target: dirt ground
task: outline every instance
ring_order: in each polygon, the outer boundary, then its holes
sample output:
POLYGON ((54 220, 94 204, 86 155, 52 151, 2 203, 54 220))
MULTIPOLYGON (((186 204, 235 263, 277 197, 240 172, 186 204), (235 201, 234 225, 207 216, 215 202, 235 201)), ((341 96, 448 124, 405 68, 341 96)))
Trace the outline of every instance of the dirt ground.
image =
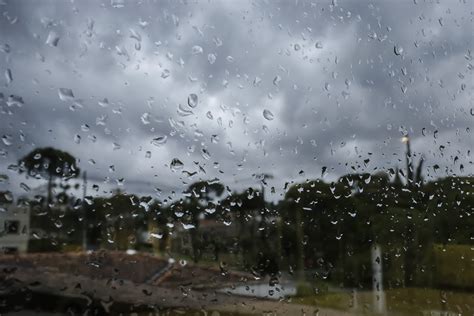
POLYGON ((216 311, 247 315, 253 314, 288 315, 346 315, 342 312, 291 303, 284 301, 273 301, 244 297, 217 292, 211 289, 214 285, 252 281, 247 274, 231 273, 212 268, 198 267, 190 265, 176 267, 161 279, 149 284, 146 283, 156 270, 168 264, 166 260, 147 255, 128 255, 121 253, 97 253, 92 255, 84 254, 37 254, 17 256, 0 257, 0 286, 0 291, 7 292, 16 289, 23 292, 25 288, 32 292, 51 295, 58 298, 71 298, 89 301, 98 301, 106 310, 118 305, 139 306, 158 306, 162 308, 183 308, 197 310, 216 311), (210 287, 202 287, 198 290, 196 285, 206 284, 210 287))

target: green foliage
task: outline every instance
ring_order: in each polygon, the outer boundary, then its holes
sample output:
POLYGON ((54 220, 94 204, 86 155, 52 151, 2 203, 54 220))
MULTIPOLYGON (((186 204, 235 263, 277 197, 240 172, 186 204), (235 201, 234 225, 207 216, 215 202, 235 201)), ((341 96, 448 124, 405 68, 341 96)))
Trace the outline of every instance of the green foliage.
POLYGON ((312 286, 309 282, 301 281, 297 283, 296 290, 297 296, 302 297, 314 295, 314 290, 312 286))
POLYGON ((444 287, 457 288, 474 289, 474 251, 472 246, 466 245, 434 245, 433 248, 434 260, 436 272, 435 273, 435 284, 444 287))
POLYGON ((76 163, 76 159, 68 153, 60 150, 49 147, 44 148, 38 148, 32 151, 19 161, 21 167, 20 172, 26 171, 31 176, 39 175, 43 177, 49 177, 67 179, 79 176, 80 171, 76 163))
POLYGON ((53 243, 50 239, 46 238, 44 239, 30 239, 28 242, 28 251, 33 253, 40 252, 56 252, 60 250, 60 247, 58 243, 53 243))

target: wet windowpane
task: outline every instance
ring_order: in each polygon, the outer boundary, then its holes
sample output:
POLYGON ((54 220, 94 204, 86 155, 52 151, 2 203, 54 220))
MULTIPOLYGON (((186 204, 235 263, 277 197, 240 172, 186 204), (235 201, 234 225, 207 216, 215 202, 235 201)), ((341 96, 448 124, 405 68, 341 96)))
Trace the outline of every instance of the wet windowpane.
POLYGON ((290 1, 100 0, 94 1, 0 0, 0 313, 8 315, 100 315, 472 315, 474 311, 474 179, 472 130, 474 126, 473 77, 473 4, 466 0, 345 1, 341 0, 290 1))

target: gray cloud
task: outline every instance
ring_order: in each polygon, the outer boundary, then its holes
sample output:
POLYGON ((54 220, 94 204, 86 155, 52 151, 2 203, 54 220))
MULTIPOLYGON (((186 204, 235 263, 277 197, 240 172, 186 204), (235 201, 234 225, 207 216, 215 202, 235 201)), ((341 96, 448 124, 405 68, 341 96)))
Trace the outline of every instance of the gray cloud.
POLYGON ((258 1, 181 2, 159 1, 125 2, 124 8, 114 8, 109 1, 37 1, 9 1, 0 8, 0 45, 9 45, 10 53, 0 52, 0 71, 12 70, 13 81, 0 88, 5 98, 0 104, 0 134, 11 140, 11 145, 1 144, 0 172, 10 174, 9 190, 19 191, 18 185, 22 180, 6 169, 31 149, 40 146, 53 146, 68 151, 80 160, 80 165, 106 191, 116 186, 116 179, 125 178, 124 188, 148 195, 157 187, 165 192, 182 191, 192 180, 218 178, 235 189, 254 184, 252 173, 271 172, 276 178, 269 182, 279 191, 272 199, 279 199, 284 182, 321 176, 322 166, 328 167, 328 181, 348 172, 382 170, 403 165, 401 135, 407 130, 413 138, 413 150, 427 158, 428 171, 437 163, 445 173, 429 171, 428 177, 473 173, 472 157, 468 149, 473 148, 472 125, 472 6, 462 1, 439 4, 426 1, 384 2, 378 4, 356 1, 320 2, 258 1), (186 108, 189 93, 198 94, 199 105, 186 117, 177 107, 186 108), (184 162, 184 170, 198 173, 192 178, 170 169, 169 164, 174 157, 184 162), (77 101, 60 101, 57 88, 71 88, 77 101), (25 102, 23 107, 7 106, 6 99, 11 94, 21 96, 25 102), (51 30, 61 37, 56 48, 44 44, 51 30), (151 142, 154 138, 167 135, 167 143, 157 148, 151 142), (263 115, 265 108, 273 113, 274 120, 266 120, 263 115), (105 108, 99 104, 105 97, 110 102, 105 108), (202 53, 193 54, 194 46, 202 47, 202 53), (394 52, 395 46, 404 50, 397 56, 394 52), (74 140, 76 135, 82 136, 79 145, 74 140), (453 156, 458 156, 458 165, 453 165, 453 156), (115 172, 108 172, 111 165, 115 165, 115 172), (211 157, 201 153, 204 148, 211 157))

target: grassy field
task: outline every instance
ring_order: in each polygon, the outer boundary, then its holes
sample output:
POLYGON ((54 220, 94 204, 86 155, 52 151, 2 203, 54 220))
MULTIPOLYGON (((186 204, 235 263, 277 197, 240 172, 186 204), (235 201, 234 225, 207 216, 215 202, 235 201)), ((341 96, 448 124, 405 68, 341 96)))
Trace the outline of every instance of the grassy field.
MULTIPOLYGON (((401 288, 397 289, 390 289, 385 291, 387 312, 396 315, 430 315, 428 311, 449 311, 457 314, 466 315, 470 315, 474 314, 474 292, 462 292, 433 289, 413 288, 401 288)), ((310 305, 330 308, 348 311, 352 311, 356 314, 362 314, 373 315, 373 297, 372 292, 368 291, 358 292, 355 296, 352 292, 324 293, 318 295, 294 298, 293 302, 300 304, 310 305)))

